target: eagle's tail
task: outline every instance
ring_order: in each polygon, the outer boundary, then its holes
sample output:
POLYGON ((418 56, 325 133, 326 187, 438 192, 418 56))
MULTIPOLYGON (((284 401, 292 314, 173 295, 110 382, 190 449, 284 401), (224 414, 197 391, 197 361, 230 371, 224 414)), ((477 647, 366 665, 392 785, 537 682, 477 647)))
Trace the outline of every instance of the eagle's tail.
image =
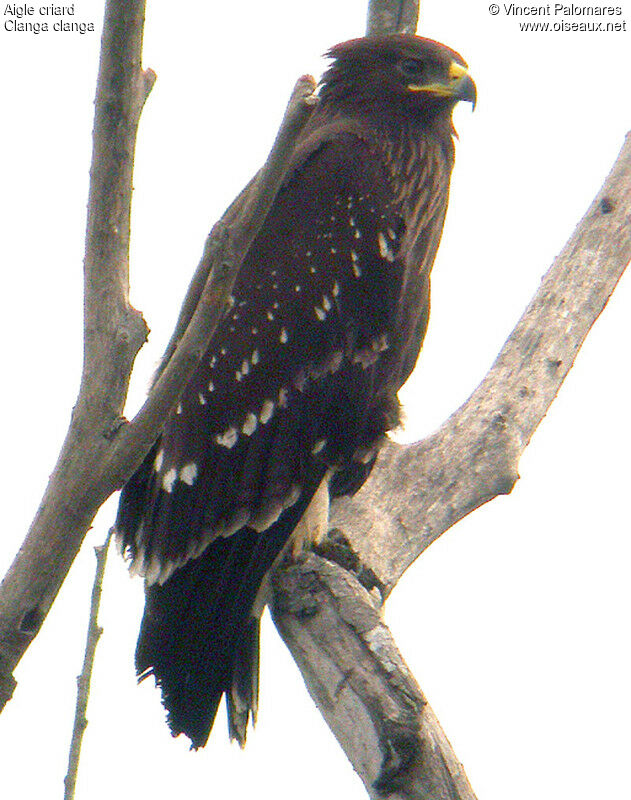
POLYGON ((162 584, 151 584, 146 587, 146 604, 136 651, 136 669, 141 680, 153 674, 160 689, 173 736, 183 733, 190 738, 193 748, 203 747, 208 740, 222 694, 226 693, 229 735, 244 745, 248 720, 255 722, 258 702, 259 618, 253 612, 253 605, 266 574, 282 550, 317 488, 318 480, 314 486, 304 487, 300 499, 283 513, 277 522, 261 533, 246 527, 228 537, 216 539, 201 555, 178 569, 162 584))
POLYGON ((145 610, 136 651, 136 668, 141 680, 152 673, 161 689, 163 702, 168 712, 168 722, 173 734, 186 733, 195 749, 206 744, 223 692, 227 695, 230 736, 244 745, 248 718, 256 719, 258 688, 259 619, 250 615, 256 594, 265 574, 284 545, 288 531, 278 531, 276 537, 245 529, 228 538, 217 540, 204 554, 176 571, 163 585, 147 585, 145 610))

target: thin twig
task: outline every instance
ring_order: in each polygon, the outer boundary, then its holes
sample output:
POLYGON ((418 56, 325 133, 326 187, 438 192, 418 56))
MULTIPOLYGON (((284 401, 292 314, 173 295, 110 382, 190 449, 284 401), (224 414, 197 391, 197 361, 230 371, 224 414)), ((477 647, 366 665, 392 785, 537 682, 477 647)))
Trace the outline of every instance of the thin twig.
POLYGON ((90 690, 90 686, 97 644, 102 633, 102 629, 98 624, 98 618, 104 573, 106 565, 108 548, 112 533, 111 528, 103 544, 94 548, 96 559, 96 570, 92 590, 84 659, 81 672, 77 679, 77 696, 68 763, 67 773, 64 779, 64 800, 73 800, 75 792, 83 735, 88 723, 86 713, 90 690))

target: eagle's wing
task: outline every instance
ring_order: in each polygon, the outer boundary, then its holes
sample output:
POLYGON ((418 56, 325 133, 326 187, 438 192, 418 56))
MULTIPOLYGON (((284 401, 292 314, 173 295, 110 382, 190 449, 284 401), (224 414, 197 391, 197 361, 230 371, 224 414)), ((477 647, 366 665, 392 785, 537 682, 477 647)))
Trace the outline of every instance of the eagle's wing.
POLYGON ((149 580, 163 579, 219 536, 227 536, 246 526, 263 532, 299 499, 305 485, 325 467, 342 467, 369 448, 396 422, 395 397, 398 386, 390 386, 387 364, 391 370, 397 354, 389 353, 405 269, 397 253, 406 228, 393 198, 388 173, 365 141, 353 134, 340 134, 308 153, 281 190, 243 265, 227 312, 218 327, 209 348, 167 420, 160 439, 137 474, 124 488, 117 525, 123 543, 149 580))

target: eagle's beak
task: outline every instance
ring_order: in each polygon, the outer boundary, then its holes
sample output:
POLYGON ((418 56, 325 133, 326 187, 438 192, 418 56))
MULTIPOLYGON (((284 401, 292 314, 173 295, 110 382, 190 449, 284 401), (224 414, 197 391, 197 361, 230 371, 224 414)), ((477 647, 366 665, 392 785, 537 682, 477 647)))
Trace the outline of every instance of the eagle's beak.
POLYGON ((453 98, 458 101, 470 101, 475 109, 477 96, 475 84, 465 67, 455 61, 452 61, 449 68, 447 79, 444 81, 439 81, 428 84, 409 84, 408 87, 411 91, 415 91, 428 93, 443 97, 453 98))

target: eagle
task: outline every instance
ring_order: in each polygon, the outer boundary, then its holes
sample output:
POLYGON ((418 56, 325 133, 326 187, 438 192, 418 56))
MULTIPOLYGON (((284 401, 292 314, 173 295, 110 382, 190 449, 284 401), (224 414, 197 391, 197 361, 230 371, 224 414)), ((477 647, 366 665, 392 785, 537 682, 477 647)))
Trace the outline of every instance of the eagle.
POLYGON ((248 725, 257 715, 260 616, 267 597, 266 575, 285 554, 313 545, 325 533, 329 499, 355 492, 368 477, 384 437, 401 420, 397 393, 414 368, 426 332, 430 300, 430 274, 443 229, 454 157, 452 111, 458 101, 476 102, 476 88, 459 53, 437 42, 409 34, 358 38, 336 45, 326 54, 331 60, 319 84, 317 105, 295 145, 288 171, 261 229, 246 256, 223 315, 206 350, 145 460, 123 487, 115 526, 120 547, 145 581, 146 604, 136 651, 136 668, 140 680, 152 674, 159 685, 172 735, 185 734, 195 749, 206 745, 222 695, 226 696, 229 736, 244 746, 248 725))

